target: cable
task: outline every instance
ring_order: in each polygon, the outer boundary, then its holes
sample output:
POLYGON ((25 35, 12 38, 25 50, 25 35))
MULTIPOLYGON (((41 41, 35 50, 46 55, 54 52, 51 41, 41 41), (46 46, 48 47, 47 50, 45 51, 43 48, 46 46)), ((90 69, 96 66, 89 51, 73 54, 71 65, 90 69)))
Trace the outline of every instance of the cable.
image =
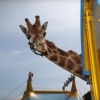
MULTIPOLYGON (((6 96, 2 99, 0 100, 4 100, 10 95, 14 92, 26 82, 27 80, 24 82, 16 88, 6 96)), ((51 79, 60 80, 64 80, 66 79, 58 78, 34 78, 34 80, 37 79, 51 79)), ((88 91, 87 89, 76 80, 76 82, 77 82, 84 88, 88 91)), ((22 92, 18 95, 19 96, 22 92)), ((49 87, 49 89, 50 89, 50 88, 49 87)), ((56 89, 57 89, 57 88, 56 87, 56 89)), ((80 93, 81 93, 81 92, 80 91, 80 93)))
POLYGON ((27 80, 24 82, 16 88, 6 96, 1 100, 4 100, 15 91, 24 84, 27 80))
POLYGON ((87 92, 90 90, 88 90, 76 80, 76 82, 80 84, 83 88, 87 90, 87 92))
MULTIPOLYGON (((14 100, 16 100, 18 97, 19 95, 21 97, 23 95, 20 95, 24 92, 23 91, 21 92, 16 96, 14 100)), ((25 92, 25 89, 24 90, 25 92)))
POLYGON ((77 94, 79 93, 76 94, 80 100, 82 100, 82 98, 77 94))
POLYGON ((17 100, 19 95, 21 97, 20 95, 24 92, 23 91, 15 97, 16 98, 12 100, 17 100))
POLYGON ((37 79, 52 79, 61 80, 65 80, 67 79, 57 78, 35 78, 32 80, 37 79))
POLYGON ((78 89, 81 96, 83 96, 81 92, 78 87, 77 85, 77 89, 78 89))

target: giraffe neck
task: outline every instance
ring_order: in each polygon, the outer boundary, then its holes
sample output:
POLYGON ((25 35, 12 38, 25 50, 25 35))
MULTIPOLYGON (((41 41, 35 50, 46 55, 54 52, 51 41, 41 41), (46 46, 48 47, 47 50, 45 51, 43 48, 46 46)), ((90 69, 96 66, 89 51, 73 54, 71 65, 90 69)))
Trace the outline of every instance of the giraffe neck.
POLYGON ((68 71, 76 76, 77 76, 84 80, 86 79, 82 74, 82 61, 81 56, 76 53, 75 52, 70 50, 71 51, 66 52, 58 48, 51 42, 47 40, 46 39, 46 43, 48 47, 47 52, 45 56, 46 57, 51 61, 53 62, 62 68, 68 71))

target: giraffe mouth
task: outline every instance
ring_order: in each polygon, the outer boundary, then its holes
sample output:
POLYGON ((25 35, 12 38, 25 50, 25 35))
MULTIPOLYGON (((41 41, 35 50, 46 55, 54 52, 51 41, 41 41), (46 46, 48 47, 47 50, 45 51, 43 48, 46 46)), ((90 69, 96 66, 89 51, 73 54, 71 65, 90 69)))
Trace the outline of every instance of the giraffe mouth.
POLYGON ((30 48, 32 51, 34 53, 38 55, 43 56, 47 54, 47 51, 42 52, 38 50, 35 49, 34 44, 33 46, 30 42, 29 44, 30 48))
POLYGON ((36 49, 37 47, 36 42, 35 44, 35 40, 36 40, 38 36, 42 38, 44 38, 39 34, 37 34, 34 39, 30 37, 28 40, 29 40, 29 43, 28 43, 30 47, 30 48, 33 52, 34 53, 38 55, 41 55, 42 56, 46 54, 47 52, 47 50, 43 49, 45 45, 45 43, 38 43, 39 46, 43 46, 42 50, 40 51, 36 49), (40 52, 43 51, 45 52, 40 52))

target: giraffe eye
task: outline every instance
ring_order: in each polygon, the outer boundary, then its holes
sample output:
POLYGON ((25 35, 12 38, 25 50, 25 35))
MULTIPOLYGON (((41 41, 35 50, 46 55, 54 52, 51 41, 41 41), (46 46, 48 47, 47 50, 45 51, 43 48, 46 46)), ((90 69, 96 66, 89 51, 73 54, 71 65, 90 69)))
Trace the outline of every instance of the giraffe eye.
POLYGON ((46 36, 46 32, 43 33, 44 37, 46 36))

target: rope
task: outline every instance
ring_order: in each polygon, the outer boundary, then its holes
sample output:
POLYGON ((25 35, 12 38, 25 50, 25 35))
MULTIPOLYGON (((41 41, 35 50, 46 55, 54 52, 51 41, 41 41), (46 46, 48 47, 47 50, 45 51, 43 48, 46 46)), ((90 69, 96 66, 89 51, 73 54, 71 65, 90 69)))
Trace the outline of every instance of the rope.
MULTIPOLYGON (((23 91, 19 93, 15 98, 15 99, 12 100, 17 100, 18 99, 18 95, 19 97, 20 95, 19 100, 22 95, 23 91)), ((25 92, 25 89, 24 90, 25 92)))
POLYGON ((76 80, 76 82, 80 84, 85 90, 87 90, 87 92, 90 90, 88 90, 82 85, 76 80))
MULTIPOLYGON (((24 84, 27 80, 25 81, 16 88, 6 96, 2 99, 0 100, 5 100, 7 97, 13 93, 24 84)), ((37 79, 49 79, 60 80, 64 80, 66 79, 58 78, 34 78, 34 80, 37 79)), ((88 90, 76 80, 76 82, 80 84, 85 90, 90 91, 88 90)), ((81 95, 82 95, 82 94, 79 89, 78 87, 77 87, 81 95)), ((22 92, 16 96, 17 98, 22 92)), ((48 88, 51 89, 53 88, 48 88)), ((54 88, 57 89, 59 88, 54 88)))
POLYGON ((16 88, 6 96, 1 100, 4 100, 10 95, 14 92, 26 82, 27 81, 24 82, 16 88))
POLYGON ((80 100, 82 100, 82 98, 77 94, 79 93, 75 94, 78 96, 80 100))
POLYGON ((77 85, 77 89, 78 89, 81 96, 83 96, 81 92, 78 87, 77 85))
POLYGON ((67 80, 64 78, 33 78, 36 79, 49 79, 60 80, 67 80))

